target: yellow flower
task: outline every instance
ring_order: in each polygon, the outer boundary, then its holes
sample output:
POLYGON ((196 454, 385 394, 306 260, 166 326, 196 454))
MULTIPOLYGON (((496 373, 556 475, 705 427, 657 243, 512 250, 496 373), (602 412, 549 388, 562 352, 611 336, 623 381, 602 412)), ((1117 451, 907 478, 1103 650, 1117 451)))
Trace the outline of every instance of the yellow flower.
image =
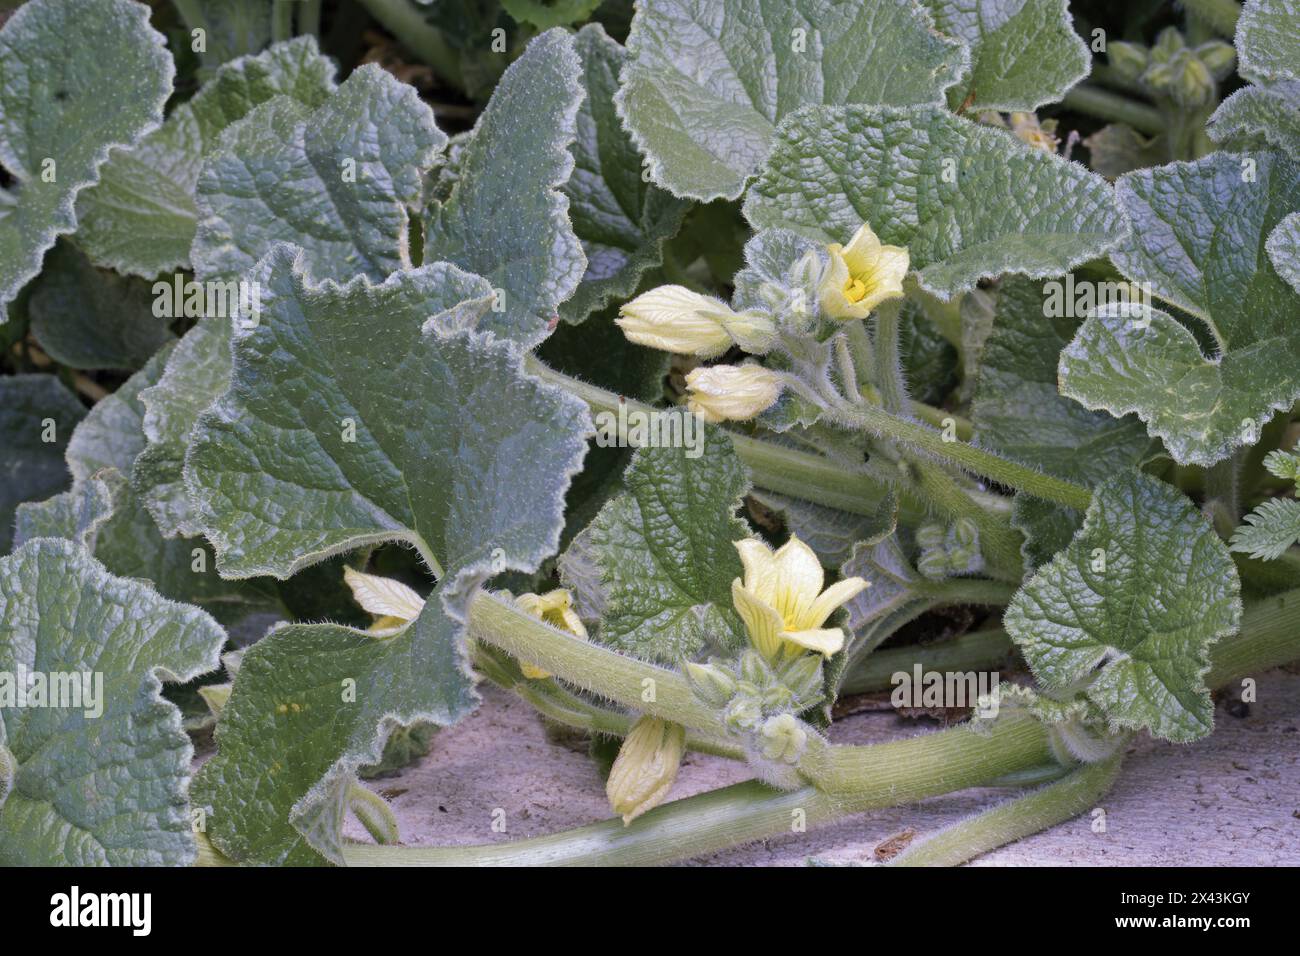
POLYGON ((376 618, 368 630, 372 634, 388 635, 400 629, 419 615, 424 605, 424 600, 411 588, 397 580, 369 574, 345 567, 344 578, 358 604, 376 618))
POLYGON ((1044 128, 1034 113, 1014 112, 1010 114, 1010 127, 1013 132, 1020 140, 1033 147, 1048 153, 1055 154, 1059 143, 1058 139, 1053 134, 1050 128, 1044 128))
MULTIPOLYGON (((521 609, 553 626, 571 633, 584 641, 588 639, 588 634, 580 618, 574 609, 570 592, 565 589, 556 589, 541 595, 527 593, 517 596, 514 603, 521 609)), ((522 674, 528 679, 545 679, 552 674, 534 665, 520 661, 522 674)))
POLYGON ((765 367, 752 363, 739 366, 724 365, 696 368, 687 374, 688 408, 709 422, 752 419, 777 401, 783 385, 777 375, 765 367))
POLYGON ((655 349, 705 358, 716 358, 732 346, 733 340, 724 327, 724 322, 736 314, 722 301, 696 293, 679 285, 667 285, 648 291, 622 306, 616 322, 630 341, 655 349))
POLYGON ((823 591, 824 576, 821 563, 811 548, 794 536, 775 553, 756 537, 736 542, 744 570, 744 580, 734 579, 732 587, 733 603, 745 625, 752 645, 770 661, 783 655, 796 656, 807 649, 830 657, 844 646, 843 629, 821 627, 832 613, 867 587, 869 583, 859 577, 846 578, 823 591))
POLYGON ((674 783, 685 748, 685 731, 684 726, 653 717, 643 716, 636 721, 625 739, 610 772, 607 783, 607 796, 614 812, 622 816, 625 825, 664 801, 674 783))
POLYGON ((863 223, 846 248, 837 243, 829 245, 830 263, 823 275, 819 288, 819 297, 822 307, 831 317, 843 320, 865 318, 882 302, 903 296, 902 281, 909 268, 909 254, 906 248, 882 244, 869 225, 863 223))

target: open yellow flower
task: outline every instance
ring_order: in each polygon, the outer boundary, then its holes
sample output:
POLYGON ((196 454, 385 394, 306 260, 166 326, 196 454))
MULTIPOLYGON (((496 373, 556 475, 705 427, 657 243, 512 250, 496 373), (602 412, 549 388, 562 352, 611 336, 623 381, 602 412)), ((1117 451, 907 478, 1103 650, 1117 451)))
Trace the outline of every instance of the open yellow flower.
POLYGON ((844 320, 865 318, 882 302, 904 296, 902 282, 909 268, 910 258, 907 248, 882 244, 870 226, 864 222, 846 247, 836 243, 828 246, 830 261, 819 286, 819 299, 823 308, 831 317, 844 320))
POLYGON ((727 420, 742 421, 752 419, 776 402, 780 395, 782 384, 777 375, 765 367, 753 363, 737 366, 724 365, 696 368, 687 374, 688 409, 711 423, 727 420))
POLYGON ((782 656, 796 656, 806 650, 829 656, 843 648, 844 634, 842 628, 822 628, 823 624, 832 613, 867 587, 869 583, 860 577, 846 578, 823 591, 824 575, 820 562, 813 550, 793 535, 786 544, 774 552, 758 538, 735 542, 744 568, 744 579, 734 579, 732 587, 733 603, 746 627, 751 643, 766 659, 775 660, 782 656))
MULTIPOLYGON (((521 594, 515 598, 516 605, 526 612, 553 626, 566 631, 584 640, 588 640, 588 634, 580 618, 574 609, 570 591, 561 588, 550 591, 542 595, 531 593, 521 594)), ((531 679, 543 679, 551 676, 550 673, 534 665, 521 661, 520 666, 524 677, 531 679)))

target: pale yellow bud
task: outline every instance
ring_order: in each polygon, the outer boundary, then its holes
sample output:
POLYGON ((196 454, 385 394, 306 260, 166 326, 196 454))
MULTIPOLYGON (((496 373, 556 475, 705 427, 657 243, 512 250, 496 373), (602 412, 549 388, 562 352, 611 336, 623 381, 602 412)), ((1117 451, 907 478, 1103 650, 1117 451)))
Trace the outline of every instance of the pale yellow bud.
POLYGON ((664 801, 674 783, 685 748, 685 730, 683 726, 654 717, 644 716, 638 719, 625 739, 611 770, 607 783, 607 794, 612 810, 622 816, 625 825, 664 801))
POLYGON ((678 285, 667 285, 648 291, 622 306, 617 323, 630 341, 652 348, 675 353, 710 358, 718 357, 733 345, 733 339, 723 324, 741 318, 724 303, 717 299, 697 293, 678 285))
MULTIPOLYGON (((526 612, 557 628, 567 631, 583 640, 588 640, 588 633, 580 618, 574 609, 570 592, 563 588, 553 590, 542 595, 527 593, 515 597, 515 604, 526 612)), ((532 664, 520 661, 520 666, 524 677, 531 679, 543 679, 551 676, 550 673, 532 664)))
POLYGON ((717 366, 696 368, 687 374, 688 408, 709 422, 728 420, 742 421, 752 419, 775 403, 779 397, 782 387, 779 377, 772 371, 756 364, 747 364, 740 366, 717 366))
POLYGON ((819 301, 826 313, 833 318, 845 320, 865 318, 884 301, 904 296, 902 282, 909 268, 910 258, 907 248, 882 244, 870 226, 863 223, 846 247, 836 243, 827 247, 830 260, 818 288, 819 301))

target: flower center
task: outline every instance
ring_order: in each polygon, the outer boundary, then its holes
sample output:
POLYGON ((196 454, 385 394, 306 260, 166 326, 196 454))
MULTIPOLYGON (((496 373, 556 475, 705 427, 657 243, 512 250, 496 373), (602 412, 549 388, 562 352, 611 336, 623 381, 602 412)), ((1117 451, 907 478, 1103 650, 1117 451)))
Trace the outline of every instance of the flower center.
POLYGON ((863 280, 859 278, 852 278, 846 285, 844 291, 845 298, 852 303, 856 303, 862 300, 866 295, 867 291, 867 287, 863 280))

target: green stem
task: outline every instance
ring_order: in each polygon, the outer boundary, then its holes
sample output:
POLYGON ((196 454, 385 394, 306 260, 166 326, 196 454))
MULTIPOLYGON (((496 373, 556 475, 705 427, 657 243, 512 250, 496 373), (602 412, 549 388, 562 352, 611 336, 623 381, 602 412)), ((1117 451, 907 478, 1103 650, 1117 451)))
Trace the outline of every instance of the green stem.
POLYGON ((936 428, 945 428, 946 420, 951 419, 955 428, 956 435, 960 440, 969 442, 974 435, 974 426, 970 420, 947 410, 926 404, 913 399, 909 403, 908 407, 912 416, 936 428))
POLYGON ((385 845, 398 844, 400 839, 399 827, 395 816, 385 800, 358 782, 352 781, 348 793, 348 806, 355 817, 378 844, 385 845))
POLYGON ((1206 498, 1204 506, 1209 513, 1216 531, 1225 540, 1229 539, 1240 522, 1240 489, 1239 478, 1242 455, 1240 450, 1207 469, 1205 481, 1206 498))
POLYGON ((299 3, 298 22, 298 34, 303 35, 319 35, 321 23, 322 0, 303 0, 299 3))
POLYGON ((900 323, 901 301, 894 301, 882 305, 876 312, 875 333, 873 341, 876 364, 876 383, 881 395, 881 403, 885 409, 893 414, 902 414, 908 408, 908 398, 900 361, 900 323))
POLYGON ((1237 23, 1241 13, 1241 6, 1234 0, 1182 0, 1183 6, 1189 13, 1202 20, 1222 36, 1230 40, 1234 37, 1237 23))
POLYGON ((294 0, 273 0, 271 18, 271 34, 272 42, 282 42, 293 38, 293 24, 294 0))
POLYGON ((1091 493, 1084 487, 1039 472, 1033 469, 1002 458, 974 445, 959 441, 945 442, 941 433, 923 424, 898 417, 877 406, 860 406, 835 408, 828 411, 828 417, 846 426, 864 430, 879 437, 908 443, 983 477, 1038 497, 1079 510, 1086 509, 1091 500, 1091 493))
POLYGON ((1008 582, 972 578, 952 577, 939 582, 919 581, 912 586, 919 595, 940 599, 943 605, 972 605, 1003 606, 1008 605, 1020 586, 1020 581, 1008 582))
POLYGON ((922 842, 910 847, 890 863, 894 866, 956 866, 984 853, 1064 822, 1090 810, 1109 792, 1117 778, 1123 754, 1095 763, 1081 765, 1065 778, 941 830, 922 842))
POLYGON ((444 39, 441 33, 424 19, 418 6, 406 0, 359 0, 370 14, 425 64, 431 67, 442 81, 463 91, 465 84, 458 56, 444 39))
MULTIPOLYGON (((891 489, 889 482, 872 473, 870 466, 855 468, 792 448, 728 431, 737 455, 749 469, 756 486, 859 515, 874 515, 891 489)), ((594 412, 607 412, 617 415, 620 405, 643 414, 654 414, 657 410, 648 405, 618 396, 611 392, 554 370, 530 354, 524 362, 529 373, 558 386, 585 401, 594 412)), ((904 490, 900 494, 900 517, 912 522, 922 520, 926 506, 904 490)), ((628 436, 621 433, 620 440, 626 441, 628 436)))
POLYGON ((1154 135, 1164 131, 1164 119, 1160 111, 1150 106, 1136 102, 1124 96, 1082 82, 1066 93, 1061 104, 1067 108, 1108 121, 1124 123, 1143 133, 1154 135))
POLYGON ((1010 637, 1004 629, 993 629, 967 634, 958 638, 926 645, 914 645, 877 651, 866 658, 844 681, 841 692, 845 694, 859 694, 889 689, 892 685, 892 675, 902 672, 910 673, 918 662, 926 672, 990 672, 1005 666, 1014 655, 1015 649, 1010 637))
POLYGON ((1206 687, 1219 688, 1292 660, 1300 655, 1300 589, 1295 589, 1253 602, 1245 609, 1239 634, 1221 640, 1211 648, 1211 668, 1205 679, 1206 687))

